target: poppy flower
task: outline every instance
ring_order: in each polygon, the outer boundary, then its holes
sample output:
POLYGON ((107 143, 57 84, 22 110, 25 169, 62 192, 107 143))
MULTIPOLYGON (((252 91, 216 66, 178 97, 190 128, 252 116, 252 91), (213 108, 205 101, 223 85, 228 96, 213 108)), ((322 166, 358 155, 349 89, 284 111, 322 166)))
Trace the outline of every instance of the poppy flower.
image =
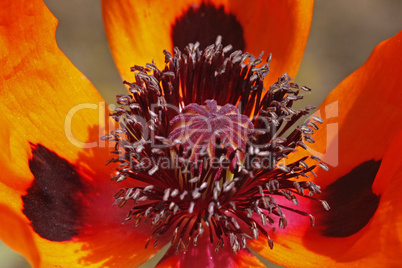
POLYGON ((304 88, 294 84, 285 73, 294 78, 300 63, 310 24, 313 1, 254 1, 246 10, 241 3, 180 1, 161 10, 156 0, 137 5, 129 1, 102 1, 107 36, 117 65, 130 93, 118 96, 119 106, 111 115, 121 123, 120 130, 113 130, 114 124, 106 119, 109 112, 100 105, 102 98, 88 81, 59 50, 54 39, 57 21, 40 0, 27 1, 2 1, 0 10, 1 60, 2 141, 0 189, 0 236, 10 247, 23 254, 34 267, 135 267, 149 259, 163 246, 172 241, 172 245, 160 263, 159 267, 196 266, 264 266, 243 244, 243 237, 249 247, 265 258, 286 266, 375 266, 396 267, 400 265, 402 214, 399 188, 402 182, 399 155, 402 145, 402 132, 397 120, 401 114, 401 95, 397 87, 401 70, 402 32, 377 46, 366 63, 332 91, 319 109, 326 118, 317 131, 313 120, 302 124, 283 138, 256 131, 262 127, 252 119, 254 115, 285 127, 294 123, 295 114, 303 116, 312 106, 299 112, 290 107, 304 88), (200 158, 210 166, 213 158, 229 160, 228 167, 211 170, 211 175, 204 175, 202 167, 190 166, 187 172, 160 169, 161 163, 143 166, 144 154, 150 151, 153 156, 169 152, 168 157, 196 162, 200 158), (269 154, 275 152, 276 168, 249 174, 260 167, 246 167, 247 155, 269 154), (324 153, 323 162, 336 150, 340 159, 328 172, 312 168, 316 165, 327 167, 303 149, 305 140, 317 142, 310 145, 312 150, 324 153), (236 53, 223 57, 229 44, 238 49, 257 55, 263 50, 274 54, 268 65, 257 65, 262 58, 236 53), (203 210, 201 228, 194 229, 197 219, 178 217, 181 212, 187 215, 203 210), (239 79, 245 68, 251 70, 242 76, 240 93, 223 81, 239 79), (185 57, 219 65, 204 69, 198 64, 183 63, 185 57), (159 135, 154 137, 159 148, 150 147, 145 138, 148 128, 159 135), (194 200, 204 200, 199 208, 196 202, 184 202, 187 194, 177 184, 194 186, 186 192, 194 200), (331 135, 331 116, 338 114, 339 135, 331 135), (257 145, 276 139, 276 143, 258 150, 246 146, 250 143, 257 145), (203 90, 206 86, 217 87, 204 77, 221 83, 223 90, 203 90), (213 131, 192 136, 209 124, 214 126, 213 131), (222 35, 223 45, 206 46, 215 42, 217 33, 222 35), (170 103, 181 108, 177 111, 160 109, 170 103), (205 153, 196 150, 200 141, 208 145, 205 153), (188 69, 199 84, 185 80, 188 69), (326 211, 318 200, 326 200, 332 209, 326 211), (113 169, 110 165, 117 165, 118 173, 110 180, 113 169), (221 123, 219 114, 233 121, 221 123), (275 118, 276 108, 286 116, 275 118), (198 41, 203 53, 199 52, 197 45, 185 46, 198 41), (157 114, 150 110, 151 104, 156 104, 157 114), (302 195, 307 187, 314 195, 302 195), (110 156, 109 142, 116 147, 110 156), (224 197, 227 203, 217 204, 224 197), (243 215, 251 209, 252 216, 243 215), (315 217, 313 228, 310 214, 315 217), (271 97, 268 108, 266 96, 271 97), (257 186, 262 180, 265 188, 257 186), (249 60, 243 65, 243 56, 249 60), (117 206, 112 206, 114 196, 117 206))

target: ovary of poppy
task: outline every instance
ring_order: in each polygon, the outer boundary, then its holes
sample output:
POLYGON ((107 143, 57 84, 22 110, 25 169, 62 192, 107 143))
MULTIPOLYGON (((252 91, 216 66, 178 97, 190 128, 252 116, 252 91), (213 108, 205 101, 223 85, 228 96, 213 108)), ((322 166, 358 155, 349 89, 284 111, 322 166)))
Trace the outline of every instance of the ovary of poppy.
MULTIPOLYGON (((146 227, 135 228, 120 223, 126 214, 110 206, 110 198, 120 186, 107 183, 110 173, 103 165, 107 157, 108 150, 83 150, 70 144, 64 133, 65 117, 74 106, 86 102, 97 104, 102 100, 94 89, 57 48, 54 38, 56 21, 41 1, 18 2, 14 1, 3 1, 0 5, 0 24, 2 69, 1 74, 2 127, 0 131, 2 143, 1 165, 4 175, 0 179, 0 237, 14 249, 24 254, 34 267, 60 266, 65 267, 129 267, 138 265, 153 255, 157 249, 143 249, 148 236, 140 232, 147 232, 146 227), (42 230, 38 235, 38 226, 25 211, 24 197, 29 196, 33 183, 44 182, 33 178, 46 171, 31 166, 47 167, 56 179, 61 163, 64 169, 78 177, 78 188, 71 188, 80 193, 77 199, 83 210, 72 222, 80 228, 68 229, 65 224, 58 230, 66 235, 61 237, 58 232, 50 234, 42 230)), ((392 105, 400 102, 401 93, 391 94, 400 72, 401 40, 400 34, 379 46, 368 63, 344 82, 332 93, 323 105, 339 99, 340 114, 339 119, 341 135, 340 144, 345 141, 345 147, 340 152, 339 166, 328 173, 319 175, 320 183, 327 186, 348 174, 357 166, 372 159, 376 164, 382 158, 381 166, 377 165, 370 177, 377 175, 373 185, 373 193, 380 196, 378 207, 367 224, 355 233, 343 238, 327 238, 322 232, 329 231, 327 224, 312 230, 303 218, 276 235, 274 251, 267 249, 266 240, 263 246, 257 242, 251 247, 265 257, 287 266, 346 266, 363 264, 372 265, 399 265, 400 261, 396 256, 400 249, 400 201, 396 192, 401 180, 400 161, 395 164, 400 148, 400 138, 397 117, 401 112, 392 105), (364 103, 374 103, 387 109, 378 120, 360 121, 360 117, 366 119, 364 103), (370 151, 371 133, 367 126, 382 130, 377 132, 375 150, 370 151), (376 86, 386 89, 385 98, 379 100, 376 86), (355 142, 348 142, 359 134, 363 135, 355 142), (360 78, 369 78, 374 80, 361 82, 360 78), (353 96, 349 95, 348 88, 353 88, 353 96), (359 146, 359 141, 368 144, 359 146), (376 233, 381 229, 381 236, 376 233)), ((129 79, 128 68, 134 64, 143 65, 154 57, 158 65, 163 65, 160 57, 162 48, 171 50, 173 45, 169 35, 175 13, 172 5, 168 11, 170 20, 157 21, 148 12, 153 9, 134 5, 130 2, 104 1, 104 9, 106 28, 115 58, 123 77, 129 79), (123 17, 121 6, 127 12, 138 10, 135 16, 130 13, 123 17), (167 36, 161 40, 155 39, 159 34, 167 36), (135 24, 141 29, 126 26, 135 24), (150 25, 160 22, 155 28, 150 25), (148 32, 157 34, 150 37, 148 32), (114 14, 122 20, 113 18, 114 14)), ((272 66, 271 79, 275 79, 285 71, 294 76, 297 70, 307 37, 311 14, 312 2, 289 8, 289 2, 269 2, 273 15, 269 18, 285 28, 273 27, 267 39, 279 32, 289 33, 291 40, 279 38, 269 39, 272 48, 257 37, 259 32, 270 31, 265 27, 255 33, 245 31, 245 49, 255 54, 263 50, 274 53, 275 57, 272 66), (254 48, 247 43, 254 44, 253 38, 257 38, 261 47, 254 48), (302 19, 298 14, 306 14, 302 19)), ((73 130, 75 136, 79 141, 96 140, 98 125, 98 113, 90 109, 76 115, 73 130)), ((243 6, 236 8, 241 2, 230 3, 218 2, 217 6, 224 3, 224 9, 238 16, 241 24, 247 25, 247 21, 238 10, 252 13, 247 18, 260 19, 253 12, 262 12, 260 7, 244 10, 243 6)), ((233 266, 261 265, 248 251, 242 251, 236 255, 227 255, 233 266)), ((178 256, 168 253, 159 266, 165 266, 188 263, 184 255, 178 256)), ((203 246, 198 257, 210 257, 202 251, 209 249, 203 246)), ((347 179, 362 180, 358 174, 347 179)), ((158 5, 157 1, 148 1, 146 5, 158 5)), ((317 150, 327 150, 318 142, 317 150)), ((51 197, 56 197, 58 192, 48 192, 51 197)), ((211 265, 220 263, 215 259, 210 261, 211 265)), ((31 210, 40 219, 40 212, 31 210)), ((342 193, 343 188, 332 187, 342 193)), ((43 211, 43 218, 50 215, 43 211)), ((161 240, 158 247, 167 242, 161 240)), ((163 18, 158 11, 155 16, 163 18)))

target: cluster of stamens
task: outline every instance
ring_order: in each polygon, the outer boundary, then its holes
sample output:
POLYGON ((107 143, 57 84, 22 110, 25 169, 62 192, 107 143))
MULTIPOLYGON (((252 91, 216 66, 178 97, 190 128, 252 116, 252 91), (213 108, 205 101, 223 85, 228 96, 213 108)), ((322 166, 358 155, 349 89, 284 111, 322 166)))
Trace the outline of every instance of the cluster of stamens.
POLYGON ((120 208, 130 203, 131 208, 123 222, 131 220, 136 226, 142 221, 153 226, 148 243, 154 238, 154 247, 162 235, 171 235, 176 252, 187 251, 190 244, 197 245, 199 238, 205 234, 216 251, 229 244, 234 254, 247 246, 247 240, 256 239, 262 234, 267 238, 269 248, 274 246, 267 230, 269 225, 285 228, 288 223, 284 211, 310 217, 313 226, 315 217, 288 205, 280 204, 275 201, 275 196, 283 196, 296 206, 299 202, 296 196, 322 202, 325 209, 329 209, 328 203, 311 196, 320 192, 320 187, 312 182, 303 179, 315 174, 313 170, 318 166, 327 169, 317 156, 306 156, 294 162, 286 163, 289 153, 308 148, 304 142, 315 142, 310 135, 318 128, 317 123, 323 123, 317 116, 294 128, 295 123, 315 107, 309 106, 297 111, 291 108, 294 102, 302 98, 301 91, 311 91, 308 87, 296 85, 285 73, 269 90, 264 90, 263 79, 268 74, 270 58, 263 65, 261 56, 257 57, 236 50, 229 56, 224 55, 232 48, 222 46, 219 41, 201 51, 196 44, 190 44, 183 53, 176 48, 173 56, 165 50, 166 66, 162 71, 153 64, 148 64, 144 67, 134 66, 135 83, 124 82, 129 88, 130 94, 116 96, 119 105, 111 115, 120 124, 120 128, 102 138, 117 142, 112 153, 117 156, 108 160, 118 164, 116 175, 111 179, 118 182, 128 179, 133 180, 133 187, 121 189, 115 196, 115 203, 120 208), (307 159, 314 160, 315 164, 307 165, 307 159))

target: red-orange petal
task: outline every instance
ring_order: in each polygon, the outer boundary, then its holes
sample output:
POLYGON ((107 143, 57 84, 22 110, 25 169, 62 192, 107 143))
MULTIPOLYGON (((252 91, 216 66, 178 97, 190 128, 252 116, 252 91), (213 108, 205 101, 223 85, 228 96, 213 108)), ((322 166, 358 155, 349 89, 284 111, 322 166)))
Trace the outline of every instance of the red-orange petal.
POLYGON ((102 98, 86 78, 78 71, 58 48, 55 39, 57 21, 41 0, 23 1, 3 0, 0 4, 0 59, 2 68, 0 68, 1 123, 0 134, 0 168, 2 172, 0 179, 0 237, 14 249, 24 255, 34 267, 102 267, 106 265, 113 267, 135 266, 145 261, 155 253, 159 248, 144 249, 148 233, 141 229, 135 229, 132 224, 121 225, 128 211, 112 206, 114 193, 123 185, 113 185, 109 179, 112 171, 110 167, 105 168, 105 163, 109 156, 109 148, 98 139, 105 134, 106 113, 102 98), (69 211, 59 210, 59 205, 63 208, 74 207, 76 214, 69 211), (65 221, 58 222, 55 218, 64 216, 65 221), (66 229, 76 224, 78 228, 66 229))
POLYGON ((401 113, 402 94, 398 90, 399 78, 402 68, 400 61, 402 57, 402 31, 400 33, 378 45, 366 63, 359 69, 343 81, 328 97, 321 107, 321 111, 325 111, 327 119, 323 129, 315 135, 318 145, 315 149, 319 152, 323 149, 328 149, 323 161, 330 159, 332 150, 339 152, 339 160, 336 167, 331 167, 328 172, 319 172, 316 182, 324 186, 322 199, 331 198, 332 209, 325 213, 318 210, 314 201, 303 202, 299 206, 317 217, 316 227, 311 228, 308 217, 287 214, 289 224, 285 230, 278 229, 273 235, 274 251, 267 249, 265 240, 257 241, 251 243, 253 249, 265 257, 288 267, 344 266, 342 267, 360 266, 397 267, 402 266, 402 261, 396 256, 402 251, 401 220, 402 216, 401 199, 399 192, 402 182, 402 168, 399 159, 402 143, 402 133, 399 120, 401 113), (325 135, 331 125, 339 127, 339 135, 330 135, 329 147, 325 146, 325 135), (366 207, 372 207, 374 211, 367 211, 366 207), (332 223, 327 221, 332 218, 332 223))
POLYGON ((327 185, 365 161, 382 159, 383 156, 391 141, 401 128, 400 119, 402 112, 402 95, 399 90, 400 84, 399 76, 402 72, 402 65, 399 61, 402 57, 402 31, 393 37, 379 44, 374 50, 365 64, 339 84, 329 95, 320 107, 318 114, 326 121, 320 126, 320 130, 313 136, 317 143, 311 145, 311 152, 321 155, 324 161, 328 163, 331 168, 331 172, 317 178, 317 183, 323 186, 327 185))
MULTIPOLYGON (((107 183, 108 175, 101 172, 95 173, 79 170, 80 181, 72 177, 70 182, 60 185, 60 177, 54 176, 54 182, 48 182, 41 179, 35 178, 35 184, 42 184, 40 191, 34 185, 27 189, 28 194, 18 192, 0 183, 0 216, 9 218, 0 222, 0 237, 15 250, 23 254, 34 267, 49 267, 53 266, 72 267, 125 267, 138 266, 146 261, 156 253, 166 242, 163 238, 159 240, 157 248, 151 245, 147 250, 145 246, 151 232, 149 226, 140 224, 138 228, 131 222, 122 225, 122 220, 126 217, 128 208, 120 209, 112 205, 113 195, 122 187, 133 187, 132 183, 125 183, 115 184, 107 183), (82 191, 73 192, 71 196, 65 194, 61 187, 68 189, 77 183, 82 187, 82 191), (68 207, 78 207, 77 211, 72 212, 58 203, 66 201, 68 207), (66 214, 74 217, 64 217, 58 214, 66 214), (43 191, 45 195, 35 197, 43 191), (44 200, 49 203, 40 203, 44 200), (39 208, 36 203, 42 204, 39 208), (60 218, 66 221, 57 220, 60 218)), ((60 168, 60 164, 55 167, 43 166, 44 170, 50 170, 60 168)), ((47 160, 46 156, 41 160, 47 160)))
MULTIPOLYGON (((103 14, 106 32, 115 62, 123 79, 130 81, 134 79, 129 68, 134 65, 144 65, 154 59, 159 69, 164 67, 164 56, 162 52, 165 49, 172 52, 174 46, 172 29, 176 22, 184 17, 189 24, 175 31, 174 35, 182 38, 181 43, 203 41, 207 36, 201 35, 197 36, 194 32, 202 32, 203 27, 212 26, 205 32, 209 33, 232 19, 228 14, 233 14, 243 31, 244 50, 256 56, 265 51, 266 58, 269 53, 273 53, 271 72, 264 84, 268 86, 275 82, 286 71, 291 77, 295 77, 301 61, 308 36, 312 17, 313 1, 275 0, 267 1, 261 0, 257 1, 199 0, 185 0, 175 1, 174 5, 166 1, 146 1, 140 4, 134 1, 102 0, 103 14), (208 18, 200 27, 200 22, 204 16, 208 18), (213 6, 213 9, 199 7, 203 6, 213 6)), ((224 45, 226 39, 236 43, 241 39, 238 35, 240 31, 235 23, 228 23, 226 30, 222 30, 223 41, 224 45)))
MULTIPOLYGON (((399 255, 402 250, 402 197, 399 190, 402 186, 402 163, 394 160, 401 158, 399 156, 402 149, 402 132, 401 130, 390 144, 384 158, 373 185, 373 191, 381 197, 377 210, 367 225, 358 232, 348 237, 325 237, 320 234, 320 226, 309 228, 308 223, 299 217, 291 217, 289 223, 299 219, 298 226, 288 226, 289 230, 279 230, 274 239, 275 241, 274 251, 267 249, 263 241, 252 242, 252 248, 265 257, 279 264, 289 267, 317 267, 325 265, 325 267, 400 267, 402 263, 399 255)), ((358 212, 354 217, 359 217, 358 212)))
POLYGON ((0 74, 0 93, 2 105, 0 107, 1 116, 0 121, 2 126, 0 132, 1 144, 0 167, 3 173, 8 175, 0 178, 2 182, 16 189, 25 189, 33 180, 27 165, 27 161, 31 156, 30 142, 35 144, 39 143, 56 150, 63 152, 63 157, 73 160, 77 160, 77 153, 82 150, 82 145, 87 142, 97 142, 97 139, 90 140, 90 132, 92 127, 96 132, 99 119, 99 104, 103 101, 97 91, 90 83, 71 63, 59 49, 55 41, 56 20, 42 2, 37 1, 1 1, 0 8, 0 33, 1 37, 0 56, 1 67, 0 74), (7 179, 11 175, 21 179, 17 180, 7 179))
POLYGON ((184 253, 180 251, 175 255, 176 247, 171 246, 157 266, 158 268, 203 267, 213 268, 216 267, 231 267, 235 268, 239 267, 267 267, 259 261, 257 257, 246 248, 234 254, 232 252, 229 241, 225 241, 225 244, 223 248, 219 248, 219 252, 215 252, 215 247, 210 243, 208 234, 203 234, 203 236, 198 238, 198 245, 194 246, 192 241, 189 242, 188 251, 184 253))

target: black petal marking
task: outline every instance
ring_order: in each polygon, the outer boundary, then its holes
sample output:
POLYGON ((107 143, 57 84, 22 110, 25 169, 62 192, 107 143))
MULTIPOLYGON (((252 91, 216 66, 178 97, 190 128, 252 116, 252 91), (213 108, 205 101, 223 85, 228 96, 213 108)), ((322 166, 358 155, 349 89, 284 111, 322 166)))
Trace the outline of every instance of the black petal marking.
POLYGON ((324 227, 323 235, 331 237, 347 237, 356 233, 362 229, 367 224, 374 214, 381 198, 372 192, 372 185, 381 164, 381 161, 370 160, 362 163, 356 167, 351 171, 327 187, 322 191, 325 196, 322 198, 328 202, 331 208, 324 216, 321 220, 324 227))
POLYGON ((210 4, 203 3, 199 6, 193 5, 180 17, 176 21, 172 28, 171 34, 173 42, 173 46, 178 48, 183 51, 188 44, 191 43, 200 42, 200 48, 203 49, 208 45, 215 43, 218 34, 222 36, 222 45, 225 46, 231 44, 234 50, 240 50, 244 51, 245 47, 245 41, 242 26, 233 14, 225 13, 223 6, 218 8, 210 4))
POLYGON ((33 157, 29 161, 29 168, 34 176, 34 180, 26 195, 22 197, 24 205, 23 212, 31 222, 33 229, 43 238, 53 241, 64 241, 71 240, 73 236, 78 235, 79 223, 79 216, 78 197, 82 191, 83 185, 78 174, 73 165, 42 145, 32 145, 32 151, 33 157))

